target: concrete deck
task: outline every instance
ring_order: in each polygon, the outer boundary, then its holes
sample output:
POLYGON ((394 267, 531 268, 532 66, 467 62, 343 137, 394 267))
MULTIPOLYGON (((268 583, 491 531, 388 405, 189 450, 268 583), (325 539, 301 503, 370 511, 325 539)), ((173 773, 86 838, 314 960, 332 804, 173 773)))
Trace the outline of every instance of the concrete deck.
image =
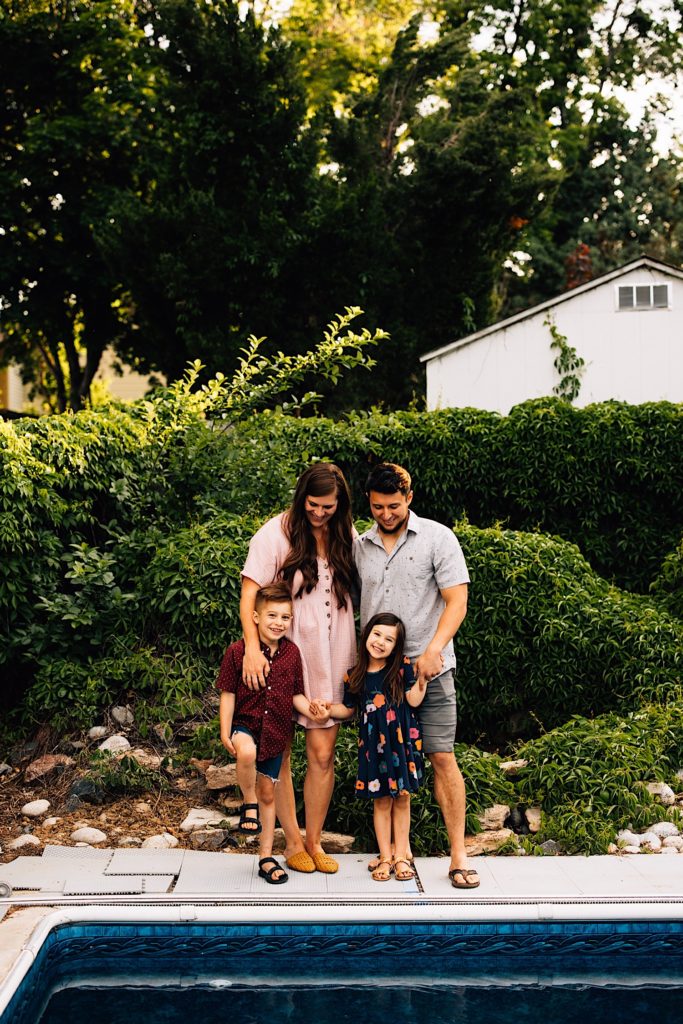
POLYGON ((282 886, 269 885, 258 876, 257 856, 177 850, 100 849, 47 846, 41 857, 21 857, 0 867, 0 880, 12 888, 11 896, 0 899, 0 1013, 33 960, 48 931, 58 923, 79 921, 208 922, 439 921, 683 920, 683 856, 527 857, 480 857, 473 859, 481 878, 481 887, 469 890, 453 889, 447 876, 447 858, 417 858, 417 878, 408 882, 374 882, 367 870, 368 854, 339 855, 340 871, 334 875, 290 873, 290 881, 282 886))

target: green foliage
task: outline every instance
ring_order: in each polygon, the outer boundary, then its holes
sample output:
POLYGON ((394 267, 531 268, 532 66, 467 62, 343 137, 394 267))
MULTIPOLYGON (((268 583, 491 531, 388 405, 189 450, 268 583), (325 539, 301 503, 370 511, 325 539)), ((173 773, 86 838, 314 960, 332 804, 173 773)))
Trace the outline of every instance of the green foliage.
POLYGON ((578 355, 576 349, 568 343, 566 336, 560 333, 550 314, 544 319, 544 325, 548 327, 551 337, 551 349, 558 349, 558 354, 554 360, 554 366, 560 376, 560 382, 553 387, 553 393, 559 397, 571 403, 578 397, 585 360, 578 355))
POLYGON ((590 720, 575 716, 563 726, 527 743, 518 750, 518 756, 528 759, 529 765, 520 772, 518 788, 528 803, 540 803, 543 810, 542 831, 536 839, 552 838, 561 842, 568 853, 605 853, 609 842, 615 842, 617 830, 628 827, 643 831, 656 820, 681 820, 680 811, 658 805, 644 786, 649 781, 674 781, 674 773, 683 761, 683 701, 680 696, 676 702, 666 705, 645 705, 623 717, 613 713, 590 720))
POLYGON ((161 769, 153 769, 143 766, 132 756, 117 757, 106 751, 96 751, 91 757, 91 767, 85 777, 112 795, 126 794, 131 795, 140 794, 152 791, 162 791, 168 789, 169 781, 163 770, 163 761, 161 769))
POLYGON ((683 537, 676 549, 669 553, 664 560, 660 571, 650 588, 653 599, 672 614, 683 620, 683 537))
POLYGON ((500 523, 516 530, 549 532, 577 544, 596 572, 625 588, 646 592, 667 554, 678 544, 681 533, 680 495, 683 491, 683 406, 664 402, 634 406, 612 401, 578 409, 557 398, 528 401, 514 408, 508 417, 476 409, 449 409, 432 412, 358 413, 341 422, 316 418, 263 418, 263 436, 275 436, 294 454, 300 452, 334 460, 344 468, 352 484, 355 512, 365 512, 364 484, 369 464, 384 458, 406 465, 413 475, 416 511, 447 524, 464 517, 481 528, 500 523))

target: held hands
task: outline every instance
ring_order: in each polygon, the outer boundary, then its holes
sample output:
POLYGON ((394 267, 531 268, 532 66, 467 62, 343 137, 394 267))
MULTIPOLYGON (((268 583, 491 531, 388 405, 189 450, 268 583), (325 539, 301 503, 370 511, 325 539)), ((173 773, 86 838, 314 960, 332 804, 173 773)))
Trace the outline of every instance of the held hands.
POLYGON ((444 660, 440 651, 434 652, 428 648, 413 662, 413 667, 416 679, 421 688, 425 688, 428 682, 433 678, 441 674, 443 670, 444 660))
POLYGON ((326 723, 330 717, 330 709, 331 705, 329 701, 325 701, 320 699, 316 699, 309 702, 309 717, 316 721, 317 723, 322 724, 326 723))
POLYGON ((254 650, 245 649, 242 672, 243 681, 250 690, 256 690, 265 687, 270 668, 268 660, 260 649, 254 650))

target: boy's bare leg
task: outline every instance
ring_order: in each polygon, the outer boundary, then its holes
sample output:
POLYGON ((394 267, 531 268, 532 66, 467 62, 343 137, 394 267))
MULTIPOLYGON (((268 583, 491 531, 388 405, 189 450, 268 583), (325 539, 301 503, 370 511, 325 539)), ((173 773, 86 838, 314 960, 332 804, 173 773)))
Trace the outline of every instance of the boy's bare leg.
POLYGON ((295 798, 291 773, 291 747, 288 747, 284 755, 278 783, 275 789, 275 804, 276 814, 285 835, 285 846, 284 855, 287 859, 304 850, 304 845, 297 821, 295 798))
MULTIPOLYGON (((237 732, 231 737, 236 754, 236 773, 237 781, 241 791, 244 804, 257 804, 256 783, 256 748, 253 738, 245 733, 237 732)), ((245 812, 246 818, 245 827, 256 832, 258 823, 255 811, 245 812)))
POLYGON ((309 854, 322 853, 321 835, 331 799, 334 786, 334 751, 339 725, 328 728, 318 728, 308 729, 306 733, 307 771, 304 786, 304 794, 306 821, 306 848, 309 854))
MULTIPOLYGON (((276 783, 269 777, 259 772, 257 778, 257 786, 258 800, 262 829, 259 846, 259 860, 272 856, 273 842, 276 816, 275 807, 275 797, 276 783)), ((272 880, 276 881, 286 874, 283 868, 278 867, 272 871, 272 880)), ((264 870, 271 872, 272 864, 264 865, 264 870)))

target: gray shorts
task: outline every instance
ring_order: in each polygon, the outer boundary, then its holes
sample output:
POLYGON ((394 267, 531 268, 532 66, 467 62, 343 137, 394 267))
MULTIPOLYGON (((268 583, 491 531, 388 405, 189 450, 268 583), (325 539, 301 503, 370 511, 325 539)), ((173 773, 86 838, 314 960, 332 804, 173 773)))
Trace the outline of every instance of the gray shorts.
POLYGON ((453 670, 449 670, 432 679, 428 684, 426 694, 422 703, 416 710, 422 733, 424 753, 452 752, 455 740, 457 720, 457 712, 454 674, 453 670))

